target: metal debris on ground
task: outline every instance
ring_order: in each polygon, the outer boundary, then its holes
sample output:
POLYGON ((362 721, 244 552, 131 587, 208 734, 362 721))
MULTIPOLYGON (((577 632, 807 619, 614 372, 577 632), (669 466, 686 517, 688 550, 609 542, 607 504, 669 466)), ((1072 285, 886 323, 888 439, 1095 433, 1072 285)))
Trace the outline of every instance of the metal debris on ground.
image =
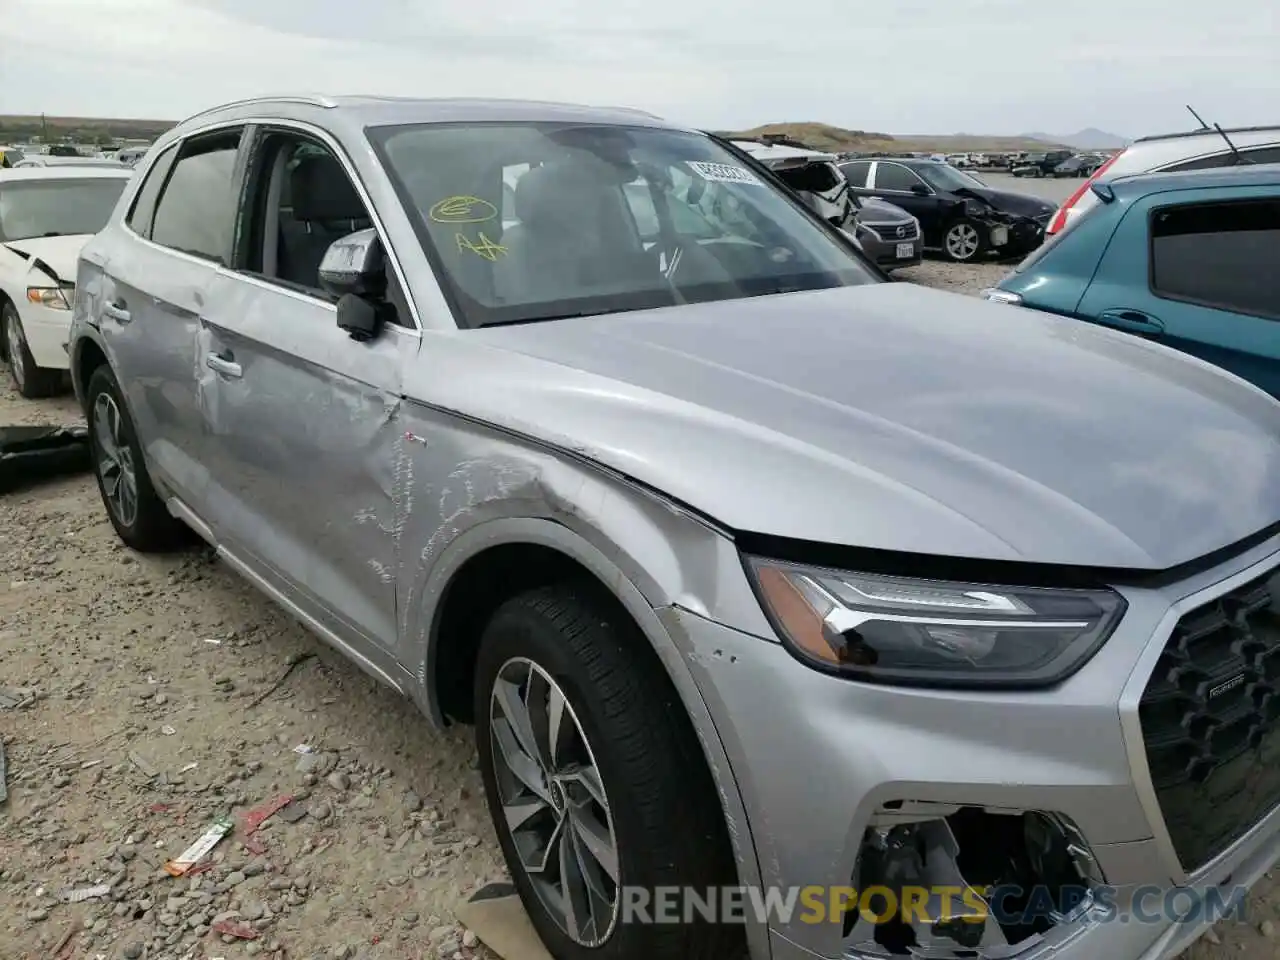
POLYGON ((249 708, 256 707, 279 688, 298 666, 314 658, 314 653, 293 654, 288 660, 285 668, 274 682, 249 703, 249 708))
POLYGON ((37 480, 68 472, 81 472, 89 469, 91 465, 87 427, 31 426, 2 426, 0 430, 0 492, 37 480))
POLYGON ((193 844, 175 858, 164 865, 164 869, 172 876, 179 877, 187 873, 217 845, 235 827, 232 818, 223 816, 217 819, 209 827, 193 844))
POLYGON ((66 889, 60 895, 60 899, 67 903, 78 903, 86 900, 105 897, 111 893, 111 884, 100 884, 95 886, 77 889, 66 889))

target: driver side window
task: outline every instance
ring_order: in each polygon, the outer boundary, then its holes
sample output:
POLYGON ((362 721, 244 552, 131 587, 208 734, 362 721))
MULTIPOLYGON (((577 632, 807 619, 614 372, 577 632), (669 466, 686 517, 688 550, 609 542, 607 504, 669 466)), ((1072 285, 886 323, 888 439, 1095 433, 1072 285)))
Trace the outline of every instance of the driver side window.
POLYGON ((241 229, 244 270, 256 277, 321 299, 332 300, 320 285, 318 274, 321 260, 331 244, 349 234, 372 226, 371 216, 340 160, 323 144, 296 132, 266 132, 250 184, 245 219, 241 229))
POLYGON ((875 176, 875 189, 906 192, 917 186, 923 186, 924 182, 913 172, 899 163, 878 163, 875 176))

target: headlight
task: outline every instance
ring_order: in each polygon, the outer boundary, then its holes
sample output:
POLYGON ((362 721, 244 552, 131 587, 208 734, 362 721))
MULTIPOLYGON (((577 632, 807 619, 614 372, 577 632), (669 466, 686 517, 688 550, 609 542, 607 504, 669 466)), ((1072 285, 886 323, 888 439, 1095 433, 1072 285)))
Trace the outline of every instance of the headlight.
POLYGON ((814 667, 865 681, 918 686, 1027 688, 1053 685, 1075 672, 1101 647, 1124 613, 1125 603, 1114 591, 994 586, 888 577, 797 565, 749 557, 746 564, 767 614, 791 652, 814 667))
POLYGON ((27 300, 32 303, 52 309, 71 310, 70 295, 70 289, 62 285, 62 287, 27 287, 27 300))
POLYGON ((1005 291, 995 288, 988 288, 981 291, 981 296, 986 300, 993 302, 1014 305, 1021 305, 1023 302, 1023 298, 1020 294, 1005 291))

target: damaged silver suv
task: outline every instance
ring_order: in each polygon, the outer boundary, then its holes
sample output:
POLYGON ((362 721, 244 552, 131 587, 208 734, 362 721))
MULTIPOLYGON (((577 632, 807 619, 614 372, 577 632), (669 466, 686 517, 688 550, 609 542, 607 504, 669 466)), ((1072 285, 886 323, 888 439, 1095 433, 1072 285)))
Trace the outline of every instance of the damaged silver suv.
POLYGON ((71 361, 107 513, 123 541, 139 550, 166 549, 192 528, 233 567, 375 677, 415 700, 435 723, 474 722, 488 802, 516 887, 550 953, 565 960, 949 957, 1163 960, 1185 947, 1213 917, 1184 906, 1248 887, 1280 857, 1280 405, 1214 367, 1122 333, 881 279, 850 240, 708 137, 633 111, 528 103, 299 97, 230 104, 185 121, 152 147, 106 229, 84 247, 76 290, 71 361))

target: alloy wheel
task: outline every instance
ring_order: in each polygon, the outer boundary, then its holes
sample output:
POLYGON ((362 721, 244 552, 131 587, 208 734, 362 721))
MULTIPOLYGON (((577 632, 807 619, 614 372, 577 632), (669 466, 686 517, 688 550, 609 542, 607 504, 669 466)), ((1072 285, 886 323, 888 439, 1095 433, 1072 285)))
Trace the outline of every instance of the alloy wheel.
POLYGON ((25 367, 25 341, 18 318, 10 313, 5 316, 5 328, 6 350, 13 378, 20 390, 26 386, 27 373, 25 367))
POLYGON ((972 258, 977 252, 980 240, 976 229, 968 223, 957 223, 947 233, 945 241, 948 253, 956 260, 967 260, 972 258))
POLYGON ((113 397, 106 392, 98 394, 93 406, 93 426, 97 458, 98 473, 108 505, 118 522, 125 527, 132 527, 138 517, 138 482, 132 450, 123 434, 121 413, 113 397))
POLYGON ((551 919, 577 944, 590 948, 603 944, 613 932, 619 913, 619 854, 609 803, 590 744, 563 690, 545 670, 526 658, 512 658, 499 669, 490 694, 490 745, 502 814, 525 875, 551 919))

